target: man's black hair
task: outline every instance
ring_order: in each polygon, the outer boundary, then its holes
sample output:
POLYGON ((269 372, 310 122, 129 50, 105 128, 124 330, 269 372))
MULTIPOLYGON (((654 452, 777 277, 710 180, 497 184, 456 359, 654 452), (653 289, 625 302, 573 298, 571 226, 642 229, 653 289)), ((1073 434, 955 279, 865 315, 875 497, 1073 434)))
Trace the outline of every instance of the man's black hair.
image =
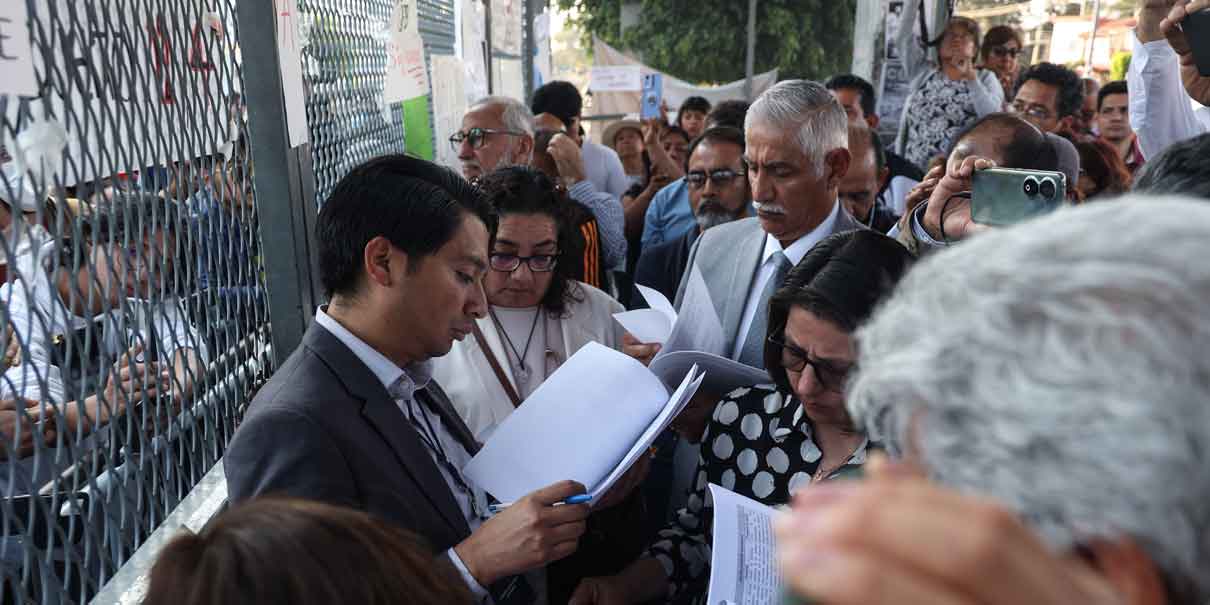
POLYGON ((1074 115, 1081 110, 1084 100, 1084 85, 1079 75, 1068 68, 1050 63, 1044 62, 1033 65, 1024 72, 1019 80, 1018 89, 1030 80, 1036 80, 1044 84, 1056 87, 1059 91, 1057 103, 1058 119, 1074 115))
POLYGON ((717 126, 706 130, 690 144, 687 154, 687 158, 691 158, 696 149, 702 144, 707 141, 714 143, 726 143, 737 145, 740 149, 742 153, 746 148, 746 144, 743 130, 728 126, 717 126))
POLYGON ((1127 95, 1129 94, 1127 81, 1123 80, 1119 80, 1107 84, 1101 88, 1098 94, 1097 111, 1100 112, 1105 98, 1110 95, 1127 95))
POLYGON ((876 170, 880 175, 882 170, 887 167, 888 163, 886 152, 877 131, 870 129, 868 133, 870 140, 869 145, 874 152, 876 163, 876 170))
POLYGON ((1059 171, 1059 156, 1053 145, 1042 131, 1018 115, 1010 113, 994 113, 977 120, 957 135, 945 155, 947 159, 952 156, 955 149, 965 140, 982 135, 986 132, 1008 130, 1010 136, 999 147, 1003 161, 1000 167, 1017 169, 1059 171))
POLYGON ((825 88, 831 91, 847 89, 856 90, 860 93, 860 104, 866 117, 876 116, 876 93, 872 84, 859 76, 852 74, 842 74, 830 78, 825 84, 825 88))
POLYGON ((582 95, 571 82, 556 80, 543 85, 532 94, 531 110, 535 116, 542 113, 549 113, 557 117, 570 129, 573 118, 581 116, 583 103, 582 95))
POLYGON ((1174 144, 1157 156, 1149 159, 1134 183, 1133 191, 1150 194, 1180 194, 1194 196, 1210 200, 1210 134, 1204 134, 1174 144))
POLYGON ((320 279, 328 296, 356 294, 362 280, 364 249, 371 239, 382 235, 409 257, 409 267, 416 267, 412 262, 432 255, 453 238, 464 217, 469 214, 482 221, 490 231, 494 226, 494 213, 478 190, 453 171, 424 160, 403 155, 387 155, 372 159, 350 171, 337 185, 320 210, 316 226, 320 279))
POLYGON ((709 127, 718 126, 726 126, 743 129, 747 111, 751 105, 747 102, 742 100, 727 100, 716 104, 707 116, 706 123, 709 127))

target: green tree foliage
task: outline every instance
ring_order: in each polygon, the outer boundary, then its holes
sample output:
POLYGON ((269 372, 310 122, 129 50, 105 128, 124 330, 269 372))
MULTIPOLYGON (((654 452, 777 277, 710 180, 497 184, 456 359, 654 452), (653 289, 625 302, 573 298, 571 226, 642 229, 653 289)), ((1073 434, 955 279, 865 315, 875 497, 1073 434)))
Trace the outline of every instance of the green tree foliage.
MULTIPOLYGON (((620 9, 622 0, 556 0, 559 9, 577 9, 579 16, 572 21, 584 34, 585 43, 590 44, 593 33, 611 45, 639 54, 645 63, 691 82, 721 82, 742 79, 745 74, 746 41, 748 3, 741 0, 643 0, 641 22, 626 31, 623 37, 620 32, 620 9)), ((831 75, 849 71, 852 60, 853 30, 856 0, 759 0, 757 15, 757 38, 755 68, 758 73, 778 68, 782 78, 823 79, 831 75)))
POLYGON ((1110 79, 1114 81, 1126 79, 1127 72, 1128 72, 1132 57, 1132 53, 1124 51, 1119 51, 1112 56, 1111 61, 1111 68, 1110 79))

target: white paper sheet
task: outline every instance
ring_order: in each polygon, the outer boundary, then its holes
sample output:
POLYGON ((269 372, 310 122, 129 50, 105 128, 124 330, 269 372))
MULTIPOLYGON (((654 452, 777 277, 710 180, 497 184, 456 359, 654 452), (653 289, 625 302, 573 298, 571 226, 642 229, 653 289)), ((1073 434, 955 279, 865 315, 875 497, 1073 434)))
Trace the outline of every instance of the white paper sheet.
POLYGON ((685 373, 682 381, 663 410, 644 432, 631 449, 600 484, 592 488, 590 493, 595 500, 609 490, 651 446, 655 441, 688 404, 700 386, 704 377, 695 365, 685 373))
POLYGON ((298 10, 296 0, 275 0, 279 62, 282 76, 290 147, 296 147, 309 141, 309 136, 306 111, 306 100, 302 66, 302 42, 299 32, 299 22, 302 16, 298 10))
POLYGON ((713 534, 710 581, 707 602, 711 604, 746 605, 778 605, 781 601, 781 582, 776 557, 776 551, 772 523, 778 512, 767 506, 714 484, 709 484, 709 492, 713 502, 713 534))
MULTIPOLYGON (((0 81, 4 82, 3 94, 32 97, 38 96, 38 88, 29 34, 27 7, 24 1, 0 2, 0 81)), ((16 104, 15 97, 10 103, 16 104)))
POLYGON ((678 314, 678 321, 656 359, 680 351, 698 351, 726 357, 725 341, 720 320, 707 286, 698 268, 694 266, 691 271, 678 314))
POLYGON ((670 301, 660 292, 652 288, 636 284, 636 288, 642 295, 650 308, 617 313, 613 316, 623 328, 637 338, 640 342, 664 344, 668 339, 678 318, 678 314, 670 301))
POLYGON ((434 125, 434 145, 438 163, 455 170, 459 170, 458 154, 448 143, 449 137, 460 129, 462 117, 466 110, 465 75, 465 67, 461 59, 446 55, 435 55, 431 58, 434 125))
POLYGON ((669 397, 669 391, 658 378, 634 359, 597 343, 589 343, 570 358, 501 423, 490 439, 463 469, 465 475, 501 501, 514 501, 539 488, 567 479, 579 481, 592 491, 615 473, 620 463, 637 448, 642 439, 670 408, 686 403, 669 397))
POLYGON ((674 384, 692 367, 697 366, 705 376, 703 386, 708 392, 723 395, 737 388, 761 384, 771 384, 772 380, 766 371, 717 355, 695 351, 681 351, 657 357, 648 368, 667 385, 674 384))
POLYGON ((391 105, 421 96, 429 94, 430 90, 423 43, 419 30, 419 22, 417 3, 399 0, 393 10, 386 34, 385 49, 388 57, 383 92, 383 105, 384 109, 391 105))

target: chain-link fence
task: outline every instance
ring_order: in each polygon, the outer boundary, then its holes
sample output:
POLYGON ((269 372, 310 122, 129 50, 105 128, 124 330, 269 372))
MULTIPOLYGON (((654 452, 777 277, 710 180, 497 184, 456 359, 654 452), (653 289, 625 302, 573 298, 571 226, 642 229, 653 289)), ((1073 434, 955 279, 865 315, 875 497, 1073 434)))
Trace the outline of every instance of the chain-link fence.
MULTIPOLYGON (((220 458, 252 389, 271 369, 260 238, 245 127, 240 54, 236 38, 236 0, 10 0, 26 4, 38 89, 35 96, 0 95, 0 135, 4 148, 0 197, 0 334, 5 364, 0 384, 0 486, 3 535, 0 539, 0 599, 5 603, 79 603, 94 596, 220 458)), ((26 25, 0 21, 0 28, 26 25)))

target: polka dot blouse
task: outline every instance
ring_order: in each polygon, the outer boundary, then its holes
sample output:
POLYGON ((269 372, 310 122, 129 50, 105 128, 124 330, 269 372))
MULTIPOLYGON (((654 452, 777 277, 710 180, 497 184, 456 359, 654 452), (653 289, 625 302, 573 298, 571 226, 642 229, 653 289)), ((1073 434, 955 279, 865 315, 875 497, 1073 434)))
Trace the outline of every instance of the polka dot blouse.
MULTIPOLYGON (((669 579, 668 600, 680 603, 704 601, 709 571, 712 516, 712 507, 706 500, 707 484, 714 483, 770 506, 787 504, 794 492, 809 485, 823 455, 812 439, 810 425, 797 401, 765 386, 736 389, 717 405, 701 442, 701 452, 694 481, 686 505, 657 537, 646 553, 661 563, 669 579)), ((854 474, 865 461, 868 450, 878 447, 866 440, 846 463, 828 475, 828 479, 854 474)))

